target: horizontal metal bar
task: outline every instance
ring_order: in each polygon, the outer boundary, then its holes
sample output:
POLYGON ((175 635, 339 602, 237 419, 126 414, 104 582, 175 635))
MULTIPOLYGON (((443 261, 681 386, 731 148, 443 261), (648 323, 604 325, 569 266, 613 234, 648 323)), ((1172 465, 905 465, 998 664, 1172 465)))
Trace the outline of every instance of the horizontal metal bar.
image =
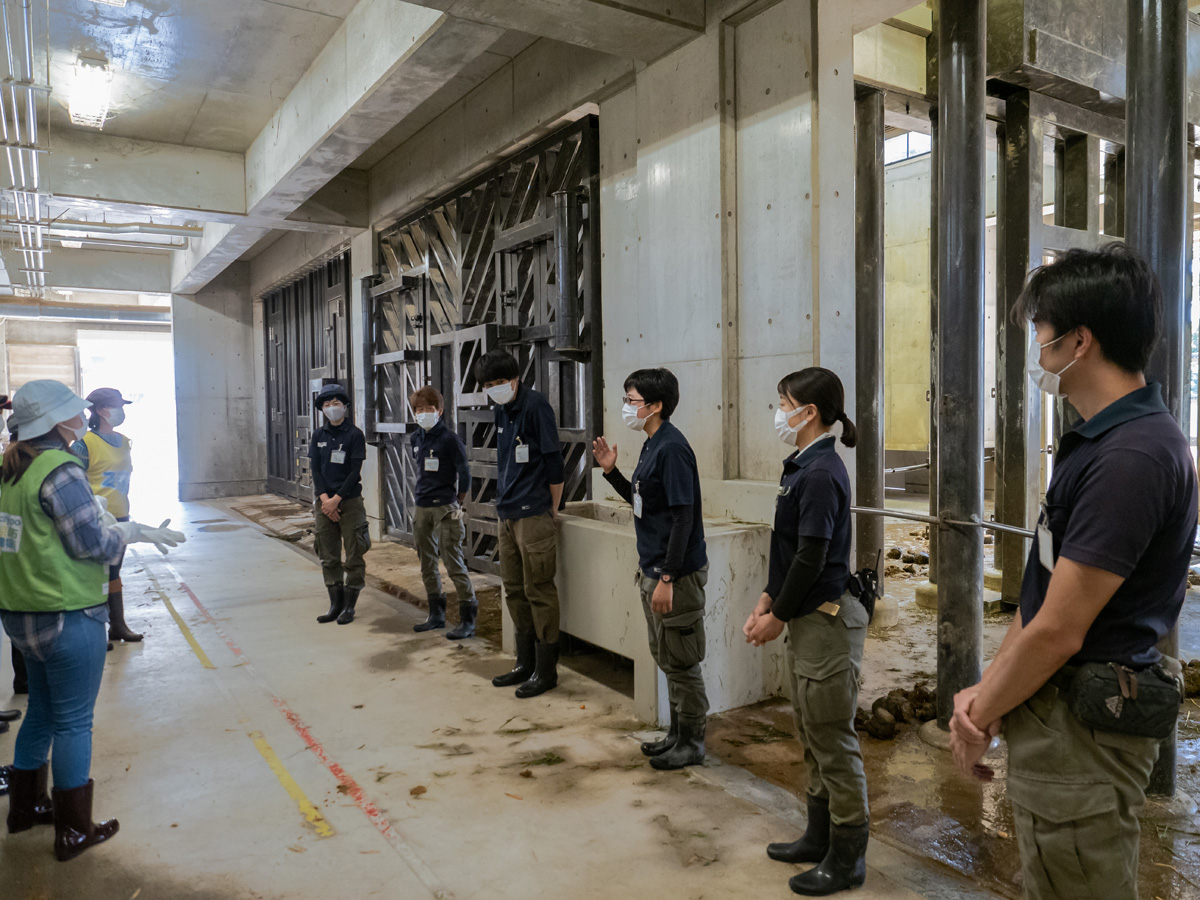
POLYGON ((374 425, 374 431, 381 433, 406 434, 411 426, 403 423, 386 423, 377 421, 374 425))
POLYGON ((406 350, 395 351, 373 355, 372 360, 372 364, 376 366, 393 363, 402 362, 412 358, 406 350))
POLYGON ((552 216, 541 219, 536 219, 502 232, 494 239, 492 252, 501 252, 547 239, 553 234, 554 221, 552 216))
POLYGON ((944 525, 963 527, 979 527, 987 530, 1012 534, 1027 538, 1034 538, 1035 532, 1019 527, 991 521, 979 522, 969 522, 949 519, 943 520, 930 515, 914 513, 891 508, 872 508, 852 506, 850 510, 852 514, 878 516, 917 522, 934 525, 944 525))
POLYGON ((392 292, 415 289, 419 283, 419 278, 428 272, 425 265, 409 270, 394 278, 370 288, 370 297, 375 298, 392 292))
POLYGON ((51 93, 52 89, 50 85, 9 78, 0 79, 0 84, 12 88, 16 88, 34 92, 47 94, 51 93))

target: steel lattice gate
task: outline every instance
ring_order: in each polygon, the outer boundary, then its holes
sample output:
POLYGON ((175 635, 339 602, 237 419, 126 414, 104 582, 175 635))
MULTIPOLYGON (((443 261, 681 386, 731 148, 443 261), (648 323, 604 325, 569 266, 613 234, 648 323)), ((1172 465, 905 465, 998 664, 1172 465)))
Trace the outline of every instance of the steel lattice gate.
POLYGON ((312 403, 322 384, 336 380, 352 391, 349 368, 349 254, 344 252, 295 281, 264 296, 267 378, 268 428, 268 490, 306 502, 312 499, 308 444, 318 416, 312 403))
POLYGON ((602 429, 599 257, 598 121, 589 116, 503 162, 380 234, 380 255, 385 273, 363 292, 368 298, 368 352, 373 382, 369 395, 368 438, 380 445, 387 534, 411 542, 415 471, 408 442, 417 428, 407 401, 413 389, 429 383, 446 397, 446 420, 465 438, 473 477, 468 499, 468 555, 473 569, 497 571, 495 500, 496 461, 494 415, 473 373, 475 361, 490 349, 502 345, 520 361, 523 383, 546 394, 556 412, 566 466, 565 501, 590 497, 590 441, 602 429))

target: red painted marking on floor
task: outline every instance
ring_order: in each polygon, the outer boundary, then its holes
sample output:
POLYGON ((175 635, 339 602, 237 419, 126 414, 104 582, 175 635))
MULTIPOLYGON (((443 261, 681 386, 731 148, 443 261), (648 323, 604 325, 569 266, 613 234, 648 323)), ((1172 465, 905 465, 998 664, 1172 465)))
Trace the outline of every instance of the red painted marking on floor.
POLYGON ((164 562, 180 589, 186 593, 207 623, 211 625, 233 653, 244 660, 243 666, 248 668, 255 679, 306 745, 346 790, 347 794, 364 813, 384 838, 394 843, 399 839, 390 822, 376 807, 359 784, 331 757, 320 742, 313 736, 309 727, 287 703, 265 685, 240 648, 218 623, 172 565, 164 562))

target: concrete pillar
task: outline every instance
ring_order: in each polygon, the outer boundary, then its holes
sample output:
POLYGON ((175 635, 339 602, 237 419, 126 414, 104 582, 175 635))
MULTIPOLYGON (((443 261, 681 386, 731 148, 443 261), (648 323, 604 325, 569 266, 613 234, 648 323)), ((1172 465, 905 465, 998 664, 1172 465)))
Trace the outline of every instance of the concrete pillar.
MULTIPOLYGON (((367 396, 373 385, 369 346, 368 299, 363 289, 363 279, 375 274, 377 270, 377 240, 373 230, 367 229, 352 239, 350 253, 349 311, 351 332, 350 345, 350 368, 354 394, 353 403, 355 422, 366 432, 367 396)), ((362 470, 364 504, 373 540, 381 539, 384 517, 384 505, 380 469, 380 452, 378 446, 368 444, 367 457, 362 470)))
MULTIPOLYGON (((985 0, 964 0, 941 8, 938 22, 939 44, 938 117, 942 146, 954 149, 940 155, 938 240, 939 358, 941 393, 938 398, 938 432, 939 516, 948 519, 979 523, 983 515, 983 346, 985 246, 985 0)), ((981 670, 983 563, 983 533, 979 527, 938 526, 938 723, 945 728, 952 713, 954 694, 979 680, 981 670)))
MULTIPOLYGON (((885 297, 884 274, 884 93, 877 89, 861 87, 856 92, 855 268, 856 276, 856 422, 859 434, 856 473, 857 505, 867 507, 882 507, 884 502, 884 311, 885 297)), ((860 516, 856 518, 857 568, 876 566, 885 541, 884 519, 876 516, 860 516)))
MULTIPOLYGON (((1162 384, 1164 397, 1173 416, 1182 421, 1186 298, 1185 271, 1188 208, 1191 196, 1186 150, 1187 4, 1182 0, 1129 0, 1127 26, 1126 178, 1126 241, 1146 257, 1161 282, 1164 302, 1163 335, 1148 368, 1147 379, 1162 384)), ((1149 793, 1170 796, 1175 792, 1175 736, 1163 742, 1150 782, 1149 793)), ((1178 653, 1178 628, 1159 645, 1165 653, 1178 653)))

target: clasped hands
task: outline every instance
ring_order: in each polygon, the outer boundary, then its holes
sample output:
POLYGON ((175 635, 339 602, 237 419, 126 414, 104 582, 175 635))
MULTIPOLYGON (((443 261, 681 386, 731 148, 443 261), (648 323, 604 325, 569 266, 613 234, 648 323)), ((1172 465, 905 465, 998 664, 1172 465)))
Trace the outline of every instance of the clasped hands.
POLYGON ((786 623, 775 616, 772 611, 772 599, 765 591, 743 627, 743 632, 746 637, 746 641, 757 647, 762 647, 779 636, 784 630, 786 623))
POLYGON ((957 693, 954 699, 954 711, 950 720, 951 750, 956 767, 963 774, 983 782, 990 782, 996 774, 992 768, 983 764, 982 759, 989 749, 992 741, 1000 732, 1001 720, 997 719, 981 730, 970 719, 970 710, 980 691, 980 685, 976 684, 957 693))

